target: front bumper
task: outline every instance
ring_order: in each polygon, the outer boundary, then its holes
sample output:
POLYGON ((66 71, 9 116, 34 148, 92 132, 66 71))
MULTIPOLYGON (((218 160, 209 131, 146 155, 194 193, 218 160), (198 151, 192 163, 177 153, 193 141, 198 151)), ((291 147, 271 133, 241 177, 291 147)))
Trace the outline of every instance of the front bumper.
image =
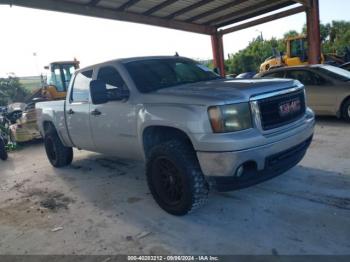
POLYGON ((211 188, 221 192, 244 188, 257 184, 282 174, 296 165, 301 161, 305 154, 312 140, 312 136, 298 145, 291 148, 287 150, 270 156, 266 158, 265 162, 265 166, 263 170, 257 170, 254 166, 250 166, 244 171, 243 175, 239 177, 231 176, 210 176, 206 177, 207 180, 211 188))
POLYGON ((197 155, 202 171, 206 177, 211 187, 219 191, 226 191, 246 187, 263 181, 278 175, 288 170, 300 162, 311 142, 314 130, 315 121, 313 115, 308 116, 310 117, 305 118, 299 126, 292 129, 286 130, 283 138, 276 141, 274 136, 264 139, 274 141, 261 145, 241 150, 222 152, 204 152, 198 151, 197 155), (243 174, 238 177, 236 171, 243 165, 243 174))

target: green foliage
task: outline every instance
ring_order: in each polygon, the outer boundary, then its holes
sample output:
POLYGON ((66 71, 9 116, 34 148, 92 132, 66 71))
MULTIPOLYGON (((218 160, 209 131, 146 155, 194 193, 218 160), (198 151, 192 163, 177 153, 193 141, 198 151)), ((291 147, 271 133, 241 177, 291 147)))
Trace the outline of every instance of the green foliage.
POLYGON ((36 90, 41 87, 41 81, 40 77, 21 77, 19 80, 22 85, 30 92, 34 92, 36 90))
MULTIPOLYGON (((274 49, 280 52, 285 52, 285 38, 290 37, 297 36, 301 34, 306 34, 306 25, 304 25, 303 29, 299 32, 292 30, 285 33, 283 39, 277 39, 273 38, 269 40, 263 40, 260 36, 252 40, 246 48, 237 52, 237 53, 229 55, 229 59, 224 62, 227 70, 227 74, 239 74, 243 72, 254 71, 258 71, 261 63, 262 63, 269 57, 273 55, 273 49, 274 49)), ((350 45, 350 22, 342 21, 333 21, 332 23, 322 24, 320 26, 320 31, 322 43, 323 54, 335 53, 342 56, 346 47, 350 45)))
POLYGON ((29 93, 20 83, 18 78, 13 76, 9 76, 8 78, 0 78, 0 106, 4 106, 12 102, 23 102, 24 99, 29 93))
POLYGON ((229 56, 229 60, 225 61, 228 73, 233 74, 238 74, 244 72, 253 71, 253 72, 257 71, 260 65, 264 60, 272 55, 274 49, 280 51, 285 51, 285 46, 282 40, 278 40, 274 38, 268 40, 264 40, 260 37, 254 39, 249 43, 248 47, 240 51, 235 54, 229 56))

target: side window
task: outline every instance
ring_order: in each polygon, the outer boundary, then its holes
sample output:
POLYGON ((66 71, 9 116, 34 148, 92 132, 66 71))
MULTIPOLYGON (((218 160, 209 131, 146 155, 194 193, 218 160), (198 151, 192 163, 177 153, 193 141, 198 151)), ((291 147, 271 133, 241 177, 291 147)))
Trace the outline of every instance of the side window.
POLYGON ((114 67, 110 66, 105 66, 107 67, 102 67, 99 71, 97 77, 97 79, 103 81, 105 84, 106 82, 106 88, 109 90, 121 88, 119 89, 125 89, 127 88, 125 83, 124 81, 117 70, 114 67))
POLYGON ((331 83, 328 80, 318 74, 313 72, 312 74, 313 74, 316 84, 317 85, 321 86, 325 85, 329 85, 331 83))
POLYGON ((284 78, 284 71, 278 71, 280 72, 269 73, 271 74, 267 74, 263 77, 278 78, 284 78))
POLYGON ((317 81, 315 77, 311 72, 304 70, 298 70, 294 71, 288 71, 287 74, 287 78, 297 79, 298 80, 305 85, 317 85, 317 81))
POLYGON ((63 92, 65 91, 64 84, 62 80, 61 71, 59 66, 57 65, 55 65, 50 73, 48 77, 48 84, 51 85, 55 86, 58 92, 63 92))
POLYGON ((305 85, 316 85, 320 86, 329 84, 329 83, 326 79, 319 75, 313 72, 304 70, 301 70, 297 71, 290 71, 287 73, 287 77, 290 78, 296 79, 303 83, 305 85))
POLYGON ((86 70, 88 71, 79 72, 76 76, 74 80, 72 92, 71 97, 71 101, 74 102, 88 102, 89 100, 89 86, 92 79, 93 70, 86 70))

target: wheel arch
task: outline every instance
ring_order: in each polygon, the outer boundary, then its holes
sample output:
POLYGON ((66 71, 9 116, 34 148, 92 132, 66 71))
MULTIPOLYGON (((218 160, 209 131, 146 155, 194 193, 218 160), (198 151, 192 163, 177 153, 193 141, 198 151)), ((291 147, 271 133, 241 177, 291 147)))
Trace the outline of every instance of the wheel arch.
POLYGON ((189 135, 184 131, 178 128, 174 127, 159 125, 155 125, 153 126, 149 126, 144 129, 142 133, 142 140, 143 150, 145 157, 146 158, 151 149, 156 145, 175 139, 181 140, 182 141, 187 142, 192 146, 190 147, 194 148, 193 144, 189 135))
POLYGON ((344 104, 348 101, 350 100, 350 95, 349 95, 345 97, 340 104, 340 106, 338 110, 338 115, 337 113, 338 117, 342 118, 340 117, 342 117, 342 113, 344 112, 342 112, 344 104))

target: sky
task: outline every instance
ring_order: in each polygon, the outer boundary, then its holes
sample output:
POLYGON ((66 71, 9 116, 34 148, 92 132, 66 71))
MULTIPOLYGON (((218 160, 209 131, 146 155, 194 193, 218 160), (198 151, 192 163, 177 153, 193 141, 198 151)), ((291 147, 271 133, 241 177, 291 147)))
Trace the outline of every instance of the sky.
MULTIPOLYGON (((45 72, 43 67, 53 61, 79 59, 82 67, 108 60, 125 57, 156 55, 173 55, 176 51, 182 56, 198 59, 212 59, 210 36, 152 26, 69 14, 4 5, 0 5, 0 30, 1 34, 0 53, 0 77, 4 77, 10 73, 14 73, 18 76, 25 76, 38 75, 45 72)), ((290 30, 300 31, 306 22, 306 14, 302 13, 229 34, 224 36, 224 46, 225 56, 238 51, 246 47, 251 39, 262 33, 265 40, 274 37, 282 37, 284 33, 290 30)), ((320 20, 324 23, 334 20, 349 20, 350 0, 320 0, 320 20)))

